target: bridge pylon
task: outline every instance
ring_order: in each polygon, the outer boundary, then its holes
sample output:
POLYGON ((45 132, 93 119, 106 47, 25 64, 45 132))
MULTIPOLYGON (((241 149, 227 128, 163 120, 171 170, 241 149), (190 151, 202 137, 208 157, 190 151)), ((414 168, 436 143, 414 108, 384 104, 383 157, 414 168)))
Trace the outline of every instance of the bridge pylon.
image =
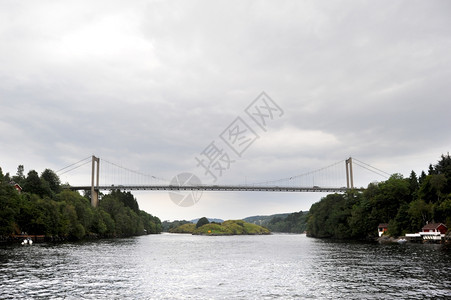
POLYGON ((352 157, 348 157, 350 158, 345 161, 346 165, 346 173, 347 187, 348 189, 352 189, 354 188, 353 179, 352 159, 352 157))
POLYGON ((92 159, 92 170, 91 191, 91 204, 94 208, 98 206, 99 198, 99 168, 100 160, 97 156, 96 158, 93 154, 92 159), (96 178, 96 185, 94 185, 95 181, 95 176, 96 178))

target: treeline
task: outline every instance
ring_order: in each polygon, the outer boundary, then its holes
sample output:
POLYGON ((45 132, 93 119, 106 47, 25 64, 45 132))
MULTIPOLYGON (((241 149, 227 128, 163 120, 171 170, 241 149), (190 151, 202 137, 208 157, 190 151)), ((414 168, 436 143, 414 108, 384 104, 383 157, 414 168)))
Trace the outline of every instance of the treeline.
POLYGON ((377 226, 381 223, 388 223, 388 233, 393 236, 399 236, 420 231, 427 222, 441 222, 451 229, 451 159, 448 152, 447 156, 443 155, 436 165, 430 165, 427 176, 424 170, 418 178, 413 170, 408 179, 398 174, 392 175, 388 180, 378 183, 372 183, 363 191, 350 191, 344 194, 330 194, 317 203, 313 204, 309 212, 307 230, 309 235, 315 237, 350 239, 370 239, 377 236, 377 226))
POLYGON ((44 235, 48 238, 64 240, 78 240, 89 236, 94 237, 117 237, 156 233, 161 233, 161 223, 159 219, 139 209, 138 203, 131 193, 114 190, 109 194, 103 195, 98 207, 92 208, 88 194, 82 196, 77 192, 66 189, 62 186, 56 173, 48 168, 40 175, 34 170, 30 171, 26 177, 23 173, 24 168, 20 164, 16 175, 11 177, 8 173, 4 175, 0 167, 0 237, 7 240, 11 235, 25 233, 33 235, 44 235))
POLYGON ((177 220, 173 221, 163 221, 162 224, 162 231, 165 232, 169 232, 173 229, 181 226, 187 224, 194 224, 190 221, 182 220, 177 220))
POLYGON ((267 228, 272 232, 295 233, 303 233, 307 230, 307 226, 308 212, 303 212, 302 211, 298 212, 292 213, 285 217, 277 216, 273 217, 270 221, 263 225, 263 226, 267 228))

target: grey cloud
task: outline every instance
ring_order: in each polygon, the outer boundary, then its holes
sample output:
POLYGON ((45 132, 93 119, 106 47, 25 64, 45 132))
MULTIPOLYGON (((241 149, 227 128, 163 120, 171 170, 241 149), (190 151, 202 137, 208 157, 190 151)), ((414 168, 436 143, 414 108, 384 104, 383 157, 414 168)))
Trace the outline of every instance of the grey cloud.
POLYGON ((138 168, 162 173, 164 178, 185 170, 201 171, 193 159, 238 116, 243 116, 245 107, 262 91, 266 91, 285 111, 284 117, 272 124, 267 133, 259 131, 261 137, 222 179, 228 182, 242 178, 283 177, 324 166, 352 155, 395 171, 406 172, 421 165, 425 168, 451 146, 446 130, 450 125, 448 114, 451 108, 449 80, 451 68, 449 2, 399 1, 395 3, 341 1, 328 4, 308 1, 256 2, 200 1, 188 2, 144 1, 130 5, 120 1, 91 3, 84 1, 64 4, 49 2, 23 5, 14 3, 0 5, 0 82, 1 166, 14 173, 16 164, 25 163, 31 168, 62 166, 94 154, 138 168))

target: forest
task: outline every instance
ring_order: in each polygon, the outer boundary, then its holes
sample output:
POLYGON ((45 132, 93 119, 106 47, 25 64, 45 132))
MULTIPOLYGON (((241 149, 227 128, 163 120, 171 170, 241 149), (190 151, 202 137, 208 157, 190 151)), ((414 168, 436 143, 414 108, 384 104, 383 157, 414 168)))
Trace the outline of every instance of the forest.
POLYGON ((4 174, 0 167, 0 240, 8 240, 12 235, 24 233, 32 235, 44 235, 49 240, 79 240, 84 238, 119 237, 157 233, 161 233, 161 221, 156 217, 144 211, 140 210, 137 201, 131 193, 113 189, 109 194, 101 195, 99 206, 95 208, 91 206, 89 192, 83 196, 61 184, 59 179, 55 172, 49 169, 44 170, 40 175, 34 170, 29 171, 25 177, 23 165, 19 165, 16 175, 12 176, 8 173, 4 174))
POLYGON ((273 232, 294 233, 304 233, 307 228, 307 219, 309 215, 307 211, 305 212, 301 211, 299 212, 295 212, 288 215, 286 217, 276 216, 269 220, 264 226, 273 232))
POLYGON ((395 174, 385 181, 376 183, 370 183, 364 191, 351 190, 344 194, 330 194, 311 206, 308 217, 307 228, 308 235, 314 237, 348 239, 372 239, 377 236, 377 226, 381 223, 388 223, 388 234, 392 236, 399 236, 409 233, 419 232, 427 222, 441 222, 451 229, 451 159, 449 154, 443 155, 436 165, 430 165, 427 174, 423 171, 418 177, 413 170, 408 178, 404 178, 399 174, 395 174))

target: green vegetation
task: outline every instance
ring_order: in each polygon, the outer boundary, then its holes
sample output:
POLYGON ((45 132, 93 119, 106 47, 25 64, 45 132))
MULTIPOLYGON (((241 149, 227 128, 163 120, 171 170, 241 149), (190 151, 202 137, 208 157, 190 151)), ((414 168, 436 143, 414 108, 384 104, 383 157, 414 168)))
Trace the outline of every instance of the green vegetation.
POLYGON ((184 220, 176 220, 174 221, 163 221, 162 224, 162 231, 167 232, 171 232, 173 229, 185 224, 192 224, 192 222, 184 220))
POLYGON ((199 219, 198 222, 197 222, 195 227, 198 228, 202 226, 210 223, 208 219, 205 217, 203 217, 199 219))
POLYGON ((97 208, 93 208, 88 197, 83 197, 79 193, 63 188, 58 177, 53 171, 46 169, 40 176, 35 170, 30 171, 26 177, 23 173, 24 168, 20 164, 16 175, 11 178, 9 174, 4 175, 0 167, 0 238, 5 240, 12 235, 24 232, 34 235, 44 235, 49 238, 60 240, 78 240, 87 237, 115 237, 157 233, 161 233, 161 223, 159 219, 139 209, 138 203, 130 192, 122 192, 118 190, 111 191, 109 195, 104 195, 97 208), (18 184, 23 188, 21 194, 15 189, 14 184, 18 184))
POLYGON ((301 211, 290 214, 285 217, 277 217, 279 216, 274 217, 266 224, 264 226, 273 232, 296 233, 304 233, 307 229, 308 212, 303 212, 301 211))
MULTIPOLYGON (((197 235, 253 235, 270 234, 269 230, 265 228, 255 224, 248 223, 242 220, 229 220, 222 223, 206 223, 203 221, 204 224, 196 228, 196 224, 191 223, 182 225, 176 228, 170 230, 171 233, 191 233, 197 235)), ((202 218, 197 222, 199 223, 202 218)))
POLYGON ((170 229, 169 230, 170 233, 190 233, 192 234, 196 228, 196 224, 191 223, 187 223, 170 229))
POLYGON ((262 226, 269 229, 272 232, 295 233, 303 233, 306 231, 307 227, 308 211, 304 212, 300 211, 301 212, 289 213, 277 214, 266 216, 253 216, 243 219, 244 221, 262 226))
POLYGON ((379 223, 388 223, 388 233, 393 236, 398 236, 411 232, 418 232, 428 222, 442 222, 451 230, 451 159, 449 155, 442 155, 441 160, 434 166, 430 165, 428 175, 423 171, 418 179, 413 170, 408 179, 398 174, 392 175, 388 180, 378 183, 372 183, 362 192, 354 190, 343 194, 330 194, 317 203, 313 204, 309 212, 307 229, 310 236, 319 237, 349 239, 370 239, 377 236, 377 227, 379 223))
POLYGON ((253 216, 247 217, 243 219, 246 222, 256 224, 262 226, 267 227, 267 225, 272 219, 277 217, 278 218, 284 219, 285 218, 290 214, 288 213, 285 213, 281 214, 276 214, 263 216, 259 215, 257 216, 253 216))

